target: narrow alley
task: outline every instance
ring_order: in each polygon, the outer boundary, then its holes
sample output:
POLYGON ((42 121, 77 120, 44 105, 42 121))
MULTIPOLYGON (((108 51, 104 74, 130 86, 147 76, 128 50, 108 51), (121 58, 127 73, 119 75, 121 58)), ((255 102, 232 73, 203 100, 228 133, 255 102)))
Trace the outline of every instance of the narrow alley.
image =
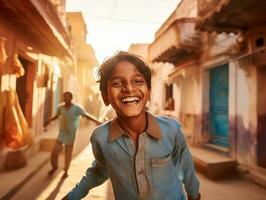
MULTIPOLYGON (((91 170, 92 185, 111 175, 115 193, 136 199, 148 196, 163 195, 172 200, 179 188, 180 195, 176 198, 183 198, 182 187, 187 189, 187 199, 208 200, 266 200, 266 11, 266 1, 256 0, 101 0, 94 1, 73 0, 0 0, 0 200, 60 200, 77 184, 93 161, 92 146, 96 152, 97 166, 91 170), (91 133, 97 127, 98 134, 90 144, 91 133), (187 153, 187 143, 191 154, 187 153), (56 166, 58 156, 60 165, 56 166), (110 123, 104 122, 116 118, 110 123), (64 149, 66 153, 59 153, 64 149), (71 163, 73 146, 73 159, 71 163)), ((110 179, 104 184, 92 189, 84 199, 114 200, 114 194, 110 179)), ((80 190, 74 196, 80 194, 80 190)))

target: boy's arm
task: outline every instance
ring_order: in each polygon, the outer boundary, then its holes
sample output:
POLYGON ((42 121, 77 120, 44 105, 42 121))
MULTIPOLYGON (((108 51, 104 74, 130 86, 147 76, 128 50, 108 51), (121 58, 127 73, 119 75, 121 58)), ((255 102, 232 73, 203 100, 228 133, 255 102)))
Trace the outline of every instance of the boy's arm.
POLYGON ((51 117, 53 118, 48 119, 48 121, 43 125, 45 126, 49 125, 50 122, 59 118, 60 114, 60 110, 58 106, 55 116, 51 117))
POLYGON ((103 122, 101 122, 95 117, 84 110, 84 108, 80 107, 79 108, 79 115, 83 116, 81 117, 86 117, 87 120, 90 120, 96 123, 96 125, 99 125, 103 122))
POLYGON ((45 124, 46 127, 50 122, 59 118, 59 114, 56 114, 56 115, 48 120, 45 124))
POLYGON ((93 152, 95 159, 91 167, 86 170, 86 175, 82 177, 81 181, 72 189, 72 191, 67 194, 63 199, 73 200, 80 199, 81 199, 87 195, 90 189, 99 185, 106 181, 109 177, 107 170, 105 166, 105 162, 102 153, 100 149, 96 143, 93 139, 92 135, 91 140, 91 141, 93 152))
POLYGON ((191 154, 188 147, 184 136, 179 126, 179 132, 176 139, 176 146, 173 157, 175 162, 176 166, 180 166, 180 168, 181 174, 179 174, 181 179, 184 183, 188 198, 188 200, 200 200, 199 187, 199 182, 196 176, 195 171, 195 170, 191 154))
POLYGON ((87 118, 88 120, 92 120, 94 122, 98 125, 99 125, 103 122, 100 122, 97 118, 90 114, 86 112, 83 116, 87 118))

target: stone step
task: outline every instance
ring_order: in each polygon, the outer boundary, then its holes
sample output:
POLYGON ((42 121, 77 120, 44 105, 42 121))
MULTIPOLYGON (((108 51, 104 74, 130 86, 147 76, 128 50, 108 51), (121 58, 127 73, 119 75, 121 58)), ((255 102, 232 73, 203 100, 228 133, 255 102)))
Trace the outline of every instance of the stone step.
POLYGON ((222 154, 208 150, 204 148, 196 147, 190 147, 190 149, 195 166, 196 170, 201 173, 205 175, 209 178, 212 179, 216 179, 223 178, 235 175, 236 173, 236 161, 222 154))
POLYGON ((248 174, 249 176, 252 180, 253 181, 258 184, 266 188, 266 174, 265 172, 263 173, 258 172, 260 171, 251 170, 249 174, 248 174))

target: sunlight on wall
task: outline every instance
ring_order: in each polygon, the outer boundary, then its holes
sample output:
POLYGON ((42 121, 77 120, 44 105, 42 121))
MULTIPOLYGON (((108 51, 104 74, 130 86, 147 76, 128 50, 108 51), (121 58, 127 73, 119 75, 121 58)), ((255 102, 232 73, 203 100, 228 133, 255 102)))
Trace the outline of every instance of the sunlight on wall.
POLYGON ((4 74, 3 76, 2 74, 1 90, 2 91, 13 89, 15 90, 16 88, 16 76, 15 74, 9 75, 11 74, 4 74))

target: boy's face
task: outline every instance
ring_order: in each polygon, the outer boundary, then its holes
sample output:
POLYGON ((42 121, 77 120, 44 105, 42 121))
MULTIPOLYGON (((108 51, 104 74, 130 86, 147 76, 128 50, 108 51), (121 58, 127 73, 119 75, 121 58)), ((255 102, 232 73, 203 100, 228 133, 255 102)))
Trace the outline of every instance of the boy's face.
POLYGON ((63 94, 63 98, 65 103, 67 104, 71 103, 72 97, 72 95, 66 92, 66 93, 63 94))
POLYGON ((111 76, 110 80, 108 82, 107 90, 107 94, 102 94, 104 101, 106 105, 111 104, 115 110, 118 116, 129 117, 134 117, 144 113, 145 107, 147 102, 150 98, 150 91, 148 87, 144 77, 137 69, 133 64, 127 61, 120 61, 114 69, 111 76))

